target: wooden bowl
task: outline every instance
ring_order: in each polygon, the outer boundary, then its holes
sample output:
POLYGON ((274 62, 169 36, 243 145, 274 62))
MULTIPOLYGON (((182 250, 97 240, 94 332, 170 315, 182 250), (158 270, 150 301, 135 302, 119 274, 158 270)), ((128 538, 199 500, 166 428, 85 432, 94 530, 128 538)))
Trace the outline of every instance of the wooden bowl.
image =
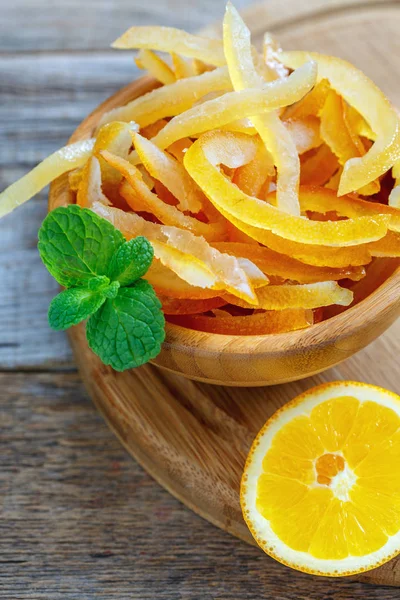
MULTIPOLYGON (((400 269, 398 261, 391 259, 378 259, 373 271, 374 280, 370 282, 372 293, 358 304, 327 320, 300 331, 275 335, 243 336, 221 335, 195 331, 168 323, 166 327, 166 338, 161 352, 152 364, 199 381, 230 386, 261 386, 289 382, 313 375, 334 366, 359 351, 385 331, 400 314, 400 269)), ((150 77, 142 77, 119 91, 94 110, 81 124, 71 137, 70 142, 86 139, 92 136, 100 118, 104 113, 149 91, 157 85, 150 77)), ((49 210, 75 201, 69 190, 67 176, 62 176, 52 184, 49 196, 49 210)))

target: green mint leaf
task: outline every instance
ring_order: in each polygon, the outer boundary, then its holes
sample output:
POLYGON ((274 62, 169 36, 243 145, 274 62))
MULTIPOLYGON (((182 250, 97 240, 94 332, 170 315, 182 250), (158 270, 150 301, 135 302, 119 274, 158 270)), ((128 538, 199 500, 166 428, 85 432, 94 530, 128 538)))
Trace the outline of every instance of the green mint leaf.
POLYGON ((87 288, 92 291, 96 291, 101 290, 107 288, 110 284, 110 279, 106 276, 96 276, 98 277, 94 277, 88 281, 87 288))
POLYGON ((116 371, 121 371, 139 366, 147 362, 159 354, 165 335, 164 327, 165 322, 160 303, 152 287, 147 281, 140 279, 130 287, 120 288, 117 296, 113 299, 108 299, 94 315, 90 317, 86 329, 89 346, 100 358, 104 364, 111 365, 116 371))
POLYGON ((42 260, 51 274, 59 283, 65 287, 81 286, 86 288, 93 277, 107 275, 111 259, 115 252, 125 241, 123 234, 109 222, 87 209, 82 209, 76 205, 58 208, 49 213, 43 222, 39 232, 39 242, 38 247, 42 260))
POLYGON ((107 273, 110 279, 119 281, 122 286, 127 286, 133 283, 144 275, 149 268, 153 259, 154 253, 152 246, 146 238, 140 236, 125 243, 118 248, 113 256, 107 273))
POLYGON ((117 281, 113 281, 104 291, 105 296, 109 299, 113 299, 118 295, 118 291, 120 287, 120 283, 117 281))
POLYGON ((80 288, 71 288, 62 292, 55 297, 50 304, 48 315, 49 325, 56 330, 64 330, 83 321, 98 310, 106 300, 106 294, 102 291, 92 291, 88 289, 80 288))

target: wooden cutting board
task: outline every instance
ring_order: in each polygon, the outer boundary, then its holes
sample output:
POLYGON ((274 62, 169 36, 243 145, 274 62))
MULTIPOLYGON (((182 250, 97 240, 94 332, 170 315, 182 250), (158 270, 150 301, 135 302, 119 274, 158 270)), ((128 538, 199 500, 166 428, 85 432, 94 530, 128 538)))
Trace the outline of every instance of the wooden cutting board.
MULTIPOLYGON (((395 324, 389 331, 373 344, 343 364, 320 375, 298 382, 267 388, 224 388, 191 381, 149 365, 131 372, 117 373, 104 366, 88 349, 83 327, 74 328, 69 335, 86 386, 102 414, 128 450, 158 482, 193 510, 216 525, 250 543, 252 539, 242 519, 239 503, 239 483, 246 455, 254 436, 268 417, 279 407, 299 393, 321 382, 342 379, 360 380, 384 386, 400 394, 400 383, 397 376, 400 347, 400 324, 395 324)), ((400 107, 400 3, 387 1, 363 2, 359 0, 328 1, 324 0, 269 0, 245 11, 244 15, 253 32, 256 44, 261 41, 263 32, 268 29, 276 35, 286 49, 302 49, 315 50, 349 59, 371 76, 396 104, 400 107)), ((396 560, 359 578, 377 584, 400 585, 400 560, 396 560)), ((265 556, 266 569, 271 559, 265 556)))

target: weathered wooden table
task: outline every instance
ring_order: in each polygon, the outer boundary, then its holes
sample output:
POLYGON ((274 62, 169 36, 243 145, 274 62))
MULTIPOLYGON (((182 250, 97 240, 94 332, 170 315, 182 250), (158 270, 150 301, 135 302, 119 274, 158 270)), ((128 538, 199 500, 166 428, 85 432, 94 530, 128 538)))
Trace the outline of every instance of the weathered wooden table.
MULTIPOLYGON (((295 573, 197 517, 162 489, 128 456, 100 418, 81 385, 65 335, 48 330, 46 314, 49 301, 58 289, 41 264, 36 249, 36 233, 46 213, 46 192, 0 223, 0 597, 7 600, 38 599, 161 599, 165 600, 258 599, 398 599, 398 588, 379 588, 348 580, 326 580, 295 573)), ((65 141, 85 114, 137 74, 131 55, 108 50, 109 43, 130 24, 164 24, 196 29, 222 16, 224 0, 67 0, 61 3, 48 0, 15 0, 2 4, 0 22, 0 186, 1 190, 65 141)), ((243 9, 248 0, 236 0, 235 5, 243 9)))

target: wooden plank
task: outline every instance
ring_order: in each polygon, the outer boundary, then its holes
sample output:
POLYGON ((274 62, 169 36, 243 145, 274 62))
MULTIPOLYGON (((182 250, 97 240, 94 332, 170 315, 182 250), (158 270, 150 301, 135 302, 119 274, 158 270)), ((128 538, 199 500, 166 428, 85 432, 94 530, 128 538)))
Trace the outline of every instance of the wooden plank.
POLYGON ((155 483, 127 454, 105 425, 89 400, 76 374, 15 374, 0 374, 0 561, 0 599, 5 600, 91 600, 95 598, 107 600, 217 600, 275 598, 282 600, 320 600, 329 596, 329 600, 396 600, 399 591, 392 588, 377 588, 358 582, 313 577, 293 572, 264 555, 261 551, 217 529, 187 509, 155 483))
MULTIPOLYGON (((225 0, 152 0, 120 0, 113 2, 102 0, 69 0, 65 2, 50 2, 46 0, 3 2, 0 23, 0 51, 31 52, 78 50, 106 49, 126 28, 132 25, 162 25, 179 27, 194 31, 207 25, 215 20, 220 20, 224 12, 225 0)), ((235 0, 235 5, 239 10, 249 5, 252 0, 235 0)))

